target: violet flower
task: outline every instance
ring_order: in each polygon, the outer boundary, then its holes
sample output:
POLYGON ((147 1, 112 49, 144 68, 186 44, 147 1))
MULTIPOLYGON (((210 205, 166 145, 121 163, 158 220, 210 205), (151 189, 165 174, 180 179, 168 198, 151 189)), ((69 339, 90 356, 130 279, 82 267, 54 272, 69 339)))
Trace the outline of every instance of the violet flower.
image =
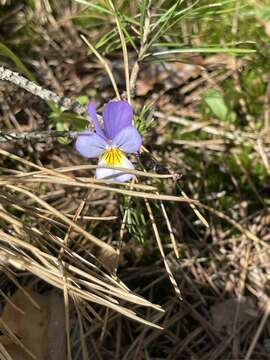
POLYGON ((86 158, 92 158, 99 157, 98 166, 96 170, 96 179, 107 179, 120 182, 124 182, 130 180, 135 175, 126 173, 120 170, 113 169, 112 167, 120 167, 130 169, 134 168, 133 164, 128 160, 124 153, 136 153, 140 148, 142 141, 141 137, 138 131, 132 124, 133 112, 132 108, 127 101, 110 101, 103 107, 103 128, 100 127, 96 111, 95 105, 90 102, 87 109, 89 115, 95 126, 95 132, 87 130, 78 135, 75 146, 79 153, 86 158), (103 168, 108 166, 112 168, 103 168))

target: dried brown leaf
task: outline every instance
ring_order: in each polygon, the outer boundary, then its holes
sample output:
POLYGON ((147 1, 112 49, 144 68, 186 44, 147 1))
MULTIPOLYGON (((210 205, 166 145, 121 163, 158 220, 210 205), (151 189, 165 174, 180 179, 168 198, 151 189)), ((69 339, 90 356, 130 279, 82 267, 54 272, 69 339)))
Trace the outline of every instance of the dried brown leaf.
MULTIPOLYGON (((30 290, 27 291, 39 306, 40 310, 35 307, 28 299, 23 291, 17 290, 11 297, 12 302, 24 312, 15 311, 14 306, 10 306, 10 302, 7 302, 3 310, 2 319, 5 323, 30 352, 34 354, 38 360, 64 360, 66 355, 65 343, 64 320, 64 309, 62 297, 57 292, 53 291, 42 295, 30 290)), ((9 354, 15 359, 25 360, 32 359, 29 355, 25 353, 19 345, 11 343, 5 347, 9 354)))

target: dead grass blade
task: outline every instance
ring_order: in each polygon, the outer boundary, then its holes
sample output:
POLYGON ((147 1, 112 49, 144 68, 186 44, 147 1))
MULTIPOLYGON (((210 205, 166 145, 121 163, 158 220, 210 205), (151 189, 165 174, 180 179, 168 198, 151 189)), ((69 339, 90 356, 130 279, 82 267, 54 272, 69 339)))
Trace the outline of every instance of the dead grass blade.
POLYGON ((183 299, 182 298, 180 290, 174 277, 170 267, 169 263, 166 258, 166 256, 163 249, 162 243, 157 226, 152 209, 147 199, 145 199, 145 203, 151 222, 154 233, 159 249, 161 255, 169 278, 172 284, 176 294, 179 298, 181 300, 183 299))
POLYGON ((95 244, 96 245, 107 250, 108 251, 112 254, 115 254, 115 250, 109 245, 103 242, 94 236, 90 234, 81 227, 79 226, 60 212, 46 202, 41 199, 40 198, 29 191, 23 188, 11 185, 6 185, 6 187, 20 193, 23 193, 49 211, 68 225, 72 227, 72 228, 80 233, 95 244))

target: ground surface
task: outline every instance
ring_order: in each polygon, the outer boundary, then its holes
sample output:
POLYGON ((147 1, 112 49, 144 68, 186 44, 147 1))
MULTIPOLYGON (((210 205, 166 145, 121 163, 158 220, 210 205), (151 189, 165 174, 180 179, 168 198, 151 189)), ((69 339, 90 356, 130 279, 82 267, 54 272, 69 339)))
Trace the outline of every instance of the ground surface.
MULTIPOLYGON (((104 103, 116 96, 103 62, 92 53, 82 36, 108 61, 121 96, 128 97, 125 74, 127 59, 123 57, 119 26, 129 63, 129 73, 133 69, 141 49, 147 49, 140 62, 132 102, 136 116, 135 122, 143 137, 143 145, 148 151, 132 158, 139 172, 135 183, 122 185, 95 181, 92 166, 97 162, 83 159, 75 150, 73 142, 67 138, 0 143, 0 256, 2 271, 0 279, 1 319, 0 353, 3 359, 28 359, 79 359, 257 360, 270 359, 269 288, 269 207, 270 143, 269 139, 270 69, 269 57, 270 9, 268 1, 180 1, 138 2, 113 1, 28 1, 20 2, 3 0, 0 9, 0 60, 2 65, 38 82, 41 86, 86 104, 88 98, 94 99, 100 111, 104 103), (145 321, 161 326, 163 330, 146 325, 145 321), (184 197, 199 201, 193 206, 184 197)), ((82 130, 87 123, 82 116, 48 103, 11 83, 0 81, 0 131, 82 130)))

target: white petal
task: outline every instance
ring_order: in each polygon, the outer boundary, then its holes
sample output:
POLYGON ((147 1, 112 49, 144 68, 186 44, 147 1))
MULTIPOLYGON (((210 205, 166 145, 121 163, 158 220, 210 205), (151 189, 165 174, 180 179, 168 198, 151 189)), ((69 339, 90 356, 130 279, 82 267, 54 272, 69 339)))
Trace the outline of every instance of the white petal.
MULTIPOLYGON (((129 174, 119 170, 116 170, 112 168, 105 168, 101 166, 106 166, 105 162, 101 159, 98 164, 99 167, 96 170, 96 178, 99 179, 105 179, 114 181, 119 182, 124 182, 128 181, 134 177, 134 174, 129 174)), ((118 167, 130 169, 134 169, 134 167, 132 163, 124 156, 123 155, 123 159, 121 163, 116 166, 118 167)))

